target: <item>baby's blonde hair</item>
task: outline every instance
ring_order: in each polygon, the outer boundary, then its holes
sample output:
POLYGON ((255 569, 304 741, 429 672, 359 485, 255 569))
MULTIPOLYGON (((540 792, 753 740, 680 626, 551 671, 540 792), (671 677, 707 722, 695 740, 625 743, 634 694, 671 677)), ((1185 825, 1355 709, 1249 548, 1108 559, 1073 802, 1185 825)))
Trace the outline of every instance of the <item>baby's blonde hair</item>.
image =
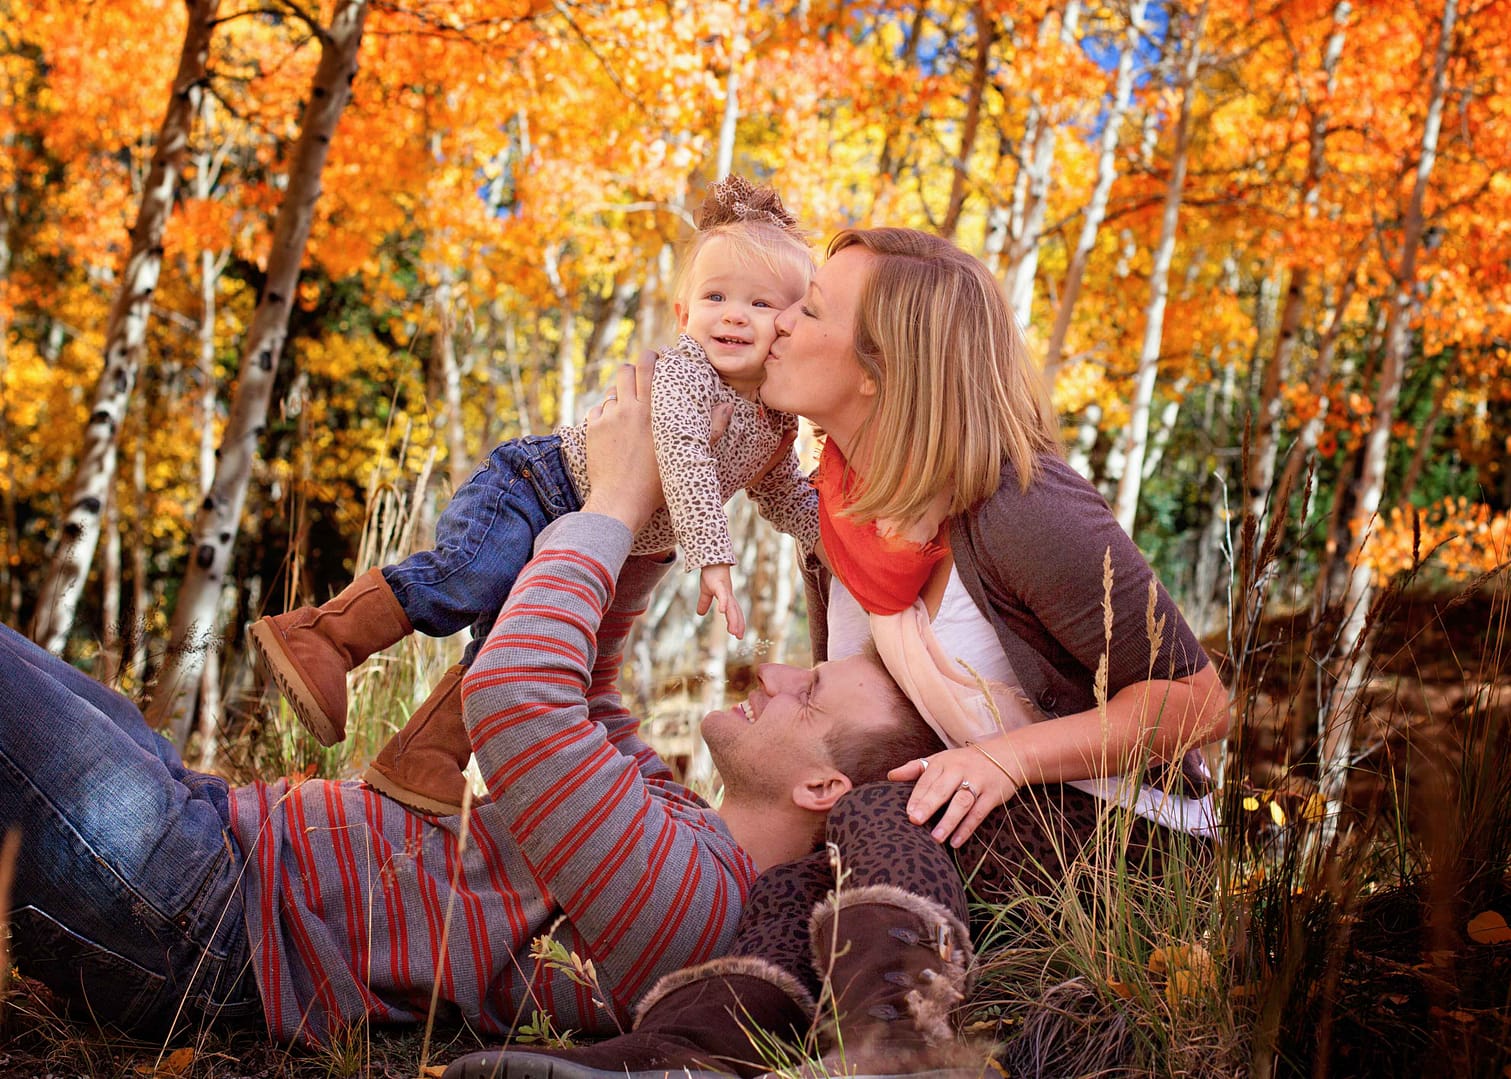
POLYGON ((854 332, 856 357, 879 389, 868 425, 873 432, 865 479, 849 512, 861 521, 883 518, 905 521, 917 519, 940 490, 951 490, 950 515, 972 508, 999 489, 1004 462, 1010 462, 1025 490, 1037 473, 1039 454, 1061 452, 1058 424, 1043 376, 1031 361, 1025 341, 1000 286, 982 262, 940 237, 911 229, 881 228, 844 230, 829 243, 829 257, 849 247, 861 247, 873 255, 872 268, 861 294, 854 332))
POLYGON ((795 219, 786 211, 773 188, 755 186, 739 175, 731 175, 711 186, 698 215, 698 230, 683 250, 673 292, 676 303, 685 307, 689 301, 698 254, 715 239, 725 240, 739 265, 759 267, 783 279, 790 274, 799 279, 799 292, 806 289, 815 269, 813 254, 795 219))

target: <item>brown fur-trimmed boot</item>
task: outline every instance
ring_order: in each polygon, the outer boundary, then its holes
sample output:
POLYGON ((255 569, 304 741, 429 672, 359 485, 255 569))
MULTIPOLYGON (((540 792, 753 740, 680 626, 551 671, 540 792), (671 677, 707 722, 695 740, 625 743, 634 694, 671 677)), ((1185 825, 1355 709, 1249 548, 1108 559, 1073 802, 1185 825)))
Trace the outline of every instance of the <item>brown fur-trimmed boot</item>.
POLYGON ((972 955, 967 929, 945 907, 928 898, 885 884, 844 890, 816 905, 810 927, 817 972, 829 981, 833 993, 832 1012, 826 1005, 821 1043, 825 1074, 856 1076, 906 1075, 977 1076, 983 1072, 984 1054, 972 1054, 956 1041, 950 1014, 963 999, 972 955))
POLYGON ((752 957, 726 957, 662 977, 638 1006, 632 1031, 596 1044, 566 1049, 525 1048, 496 1050, 468 1055, 449 1064, 443 1079, 711 1079, 716 1076, 751 1077, 767 1073, 775 1063, 763 1057, 763 1040, 752 1041, 751 1032, 759 1030, 789 1043, 799 1040, 808 1027, 814 1010, 811 997, 795 978, 770 962, 752 957))
POLYGON ((347 710, 346 674, 370 655, 413 633, 413 626, 379 570, 374 568, 361 575, 336 596, 319 607, 305 607, 256 621, 250 629, 250 637, 265 667, 303 725, 322 745, 330 746, 344 739, 347 710))
POLYGON ((364 781, 385 795, 420 812, 448 815, 461 814, 466 781, 462 772, 472 752, 462 713, 462 681, 467 668, 459 664, 450 667, 401 729, 390 738, 364 773, 364 781))

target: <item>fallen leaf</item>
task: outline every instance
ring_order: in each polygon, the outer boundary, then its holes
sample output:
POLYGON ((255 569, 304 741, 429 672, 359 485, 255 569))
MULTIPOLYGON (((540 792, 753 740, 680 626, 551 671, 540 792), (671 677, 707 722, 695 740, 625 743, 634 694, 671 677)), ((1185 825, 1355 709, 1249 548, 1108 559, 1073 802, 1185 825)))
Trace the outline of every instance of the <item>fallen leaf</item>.
POLYGON ((1128 983, 1115 979, 1110 978, 1107 982, 1108 988, 1117 996, 1122 999, 1130 999, 1133 994, 1132 986, 1128 983))
POLYGON ((1449 1019, 1455 1022, 1465 1024, 1475 1023, 1478 1018, 1474 1013, 1459 1009, 1449 1010, 1432 1005, 1429 1009, 1429 1015, 1442 1019, 1449 1019))
POLYGON ((1301 811, 1302 818, 1311 823, 1316 823, 1325 819, 1327 815, 1327 801, 1321 794, 1313 794, 1306 801, 1301 811))
POLYGON ((1166 999, 1173 1008, 1179 1008, 1184 1001, 1197 998, 1201 995, 1203 988, 1202 980, 1192 971, 1181 969, 1171 971, 1165 990, 1166 999))
POLYGON ((1155 949, 1149 957, 1148 967, 1154 974, 1171 973, 1182 971, 1189 973, 1201 984, 1214 985, 1216 980, 1215 964, 1206 948, 1198 943, 1173 945, 1155 949))
POLYGON ((422 1070, 421 1074, 427 1079, 441 1079, 446 1069, 447 1065, 427 1065, 422 1070))
POLYGON ((1467 928, 1469 938, 1478 944, 1495 944, 1511 942, 1511 928, 1504 917, 1496 911, 1485 911, 1469 921, 1467 928))
POLYGON ((185 1047, 173 1051, 155 1064, 136 1065, 135 1072, 139 1075, 172 1079, 187 1075, 194 1063, 196 1056, 195 1050, 191 1047, 185 1047))

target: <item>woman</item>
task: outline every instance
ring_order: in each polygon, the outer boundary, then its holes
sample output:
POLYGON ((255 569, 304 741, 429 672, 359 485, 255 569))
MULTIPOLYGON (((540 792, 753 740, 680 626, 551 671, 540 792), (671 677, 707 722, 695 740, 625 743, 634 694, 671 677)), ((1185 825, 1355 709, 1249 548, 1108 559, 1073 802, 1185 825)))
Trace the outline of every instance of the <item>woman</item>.
MULTIPOLYGON (((800 1035, 812 1022, 821 977, 834 994, 819 1042, 828 1066, 852 1074, 937 1069, 950 1039, 948 1013, 964 992, 970 953, 963 870, 977 894, 989 899, 1015 886, 1047 886, 1094 836, 1109 804, 1122 804, 1135 815, 1125 829, 1129 852, 1160 851, 1176 831, 1211 834, 1210 801, 1197 747, 1226 733, 1228 696, 1186 623, 1095 489, 1063 462, 1049 399, 997 283, 981 263, 938 237, 906 229, 843 231, 803 299, 780 315, 761 396, 767 406, 807 416, 827 435, 825 467, 844 468, 846 505, 824 508, 853 522, 917 521, 942 504, 950 517, 935 539, 945 553, 927 573, 919 597, 943 651, 994 681, 1002 731, 900 766, 886 783, 853 791, 830 816, 826 835, 841 878, 825 852, 768 870, 755 886, 731 956, 667 978, 642 1003, 635 1032, 605 1044, 553 1055, 554 1074, 662 1075, 669 1068, 755 1076, 777 1063, 745 1034, 749 1028, 800 1035), (1155 764, 1137 790, 1120 782, 1123 770, 1155 764)), ((870 620, 844 585, 815 569, 808 582, 816 658, 835 658, 865 648, 870 620)), ((545 1062, 535 1052, 467 1057, 447 1075, 528 1075, 545 1062)), ((867 570, 839 564, 839 577, 867 570)))

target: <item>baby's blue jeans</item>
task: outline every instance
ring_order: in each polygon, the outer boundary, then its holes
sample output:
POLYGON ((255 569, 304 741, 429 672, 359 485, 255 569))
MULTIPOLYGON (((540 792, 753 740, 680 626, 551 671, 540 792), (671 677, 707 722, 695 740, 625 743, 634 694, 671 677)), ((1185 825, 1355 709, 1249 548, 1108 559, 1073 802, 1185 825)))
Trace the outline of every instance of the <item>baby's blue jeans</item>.
POLYGON ((467 481, 459 487, 437 521, 435 546, 382 569, 383 576, 416 630, 432 636, 446 636, 471 625, 472 636, 462 661, 469 667, 493 625, 517 577, 532 556, 534 539, 552 520, 579 509, 581 504, 561 452, 559 436, 531 436, 500 443, 467 481))

